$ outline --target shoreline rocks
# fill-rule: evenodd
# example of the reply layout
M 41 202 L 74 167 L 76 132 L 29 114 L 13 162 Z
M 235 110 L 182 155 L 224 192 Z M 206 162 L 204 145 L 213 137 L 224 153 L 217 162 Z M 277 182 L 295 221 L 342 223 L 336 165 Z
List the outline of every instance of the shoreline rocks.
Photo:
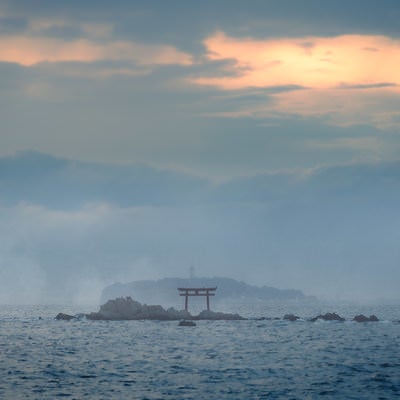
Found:
M 121 297 L 111 300 L 100 306 L 99 311 L 86 314 L 71 315 L 63 313 L 59 313 L 54 319 L 67 321 L 84 319 L 93 320 L 111 321 L 126 320 L 144 320 L 167 321 L 188 321 L 211 320 L 217 321 L 244 320 L 248 319 L 243 317 L 236 313 L 227 313 L 205 310 L 196 315 L 191 315 L 188 311 L 182 310 L 177 310 L 173 307 L 165 309 L 160 305 L 152 305 L 142 304 L 129 297 Z M 328 312 L 328 313 L 318 315 L 307 320 L 311 322 L 315 322 L 319 320 L 326 321 L 335 321 L 342 322 L 346 319 L 335 313 Z M 304 319 L 296 315 L 289 313 L 280 318 L 272 318 L 262 317 L 249 319 L 259 321 L 268 320 L 268 321 L 281 320 L 293 322 Z M 370 322 L 379 322 L 378 316 L 373 315 L 367 316 L 360 314 L 355 316 L 351 321 L 359 323 Z

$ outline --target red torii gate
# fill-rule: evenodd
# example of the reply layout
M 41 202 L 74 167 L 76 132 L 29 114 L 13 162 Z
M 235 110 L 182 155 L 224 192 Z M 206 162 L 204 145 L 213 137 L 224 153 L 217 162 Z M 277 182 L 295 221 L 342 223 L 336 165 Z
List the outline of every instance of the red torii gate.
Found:
M 188 311 L 188 297 L 191 296 L 206 296 L 207 311 L 210 311 L 210 304 L 209 297 L 211 296 L 215 296 L 215 291 L 218 287 L 213 287 L 211 288 L 178 288 L 179 293 L 180 292 L 179 296 L 185 296 L 185 311 Z

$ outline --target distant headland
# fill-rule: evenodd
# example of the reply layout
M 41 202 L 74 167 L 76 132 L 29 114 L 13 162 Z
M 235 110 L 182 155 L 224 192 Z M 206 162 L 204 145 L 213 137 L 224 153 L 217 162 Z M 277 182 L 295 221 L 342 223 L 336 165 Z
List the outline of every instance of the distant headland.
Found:
M 106 287 L 102 292 L 101 297 L 101 304 L 111 299 L 129 296 L 138 301 L 149 304 L 154 304 L 155 301 L 161 304 L 176 304 L 179 300 L 177 288 L 182 287 L 218 287 L 217 294 L 215 298 L 216 302 L 223 301 L 229 299 L 256 300 L 304 300 L 312 298 L 304 294 L 301 290 L 289 289 L 278 289 L 273 287 L 263 286 L 261 287 L 252 285 L 230 278 L 224 277 L 202 278 L 187 278 L 189 279 L 171 277 L 158 280 L 147 280 L 135 281 L 127 283 L 116 283 Z

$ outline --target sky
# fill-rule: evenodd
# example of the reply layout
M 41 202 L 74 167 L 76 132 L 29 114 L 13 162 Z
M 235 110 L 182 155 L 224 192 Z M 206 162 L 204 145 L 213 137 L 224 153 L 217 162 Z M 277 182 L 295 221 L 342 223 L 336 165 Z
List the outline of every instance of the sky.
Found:
M 322 2 L 313 0 L 249 1 L 223 0 L 195 2 L 180 1 L 57 1 L 0 0 L 0 303 L 97 303 L 102 289 L 110 283 L 175 276 L 188 278 L 191 265 L 199 276 L 228 276 L 251 284 L 298 289 L 321 298 L 363 301 L 398 301 L 400 219 L 399 215 L 400 183 L 400 7 L 398 0 Z

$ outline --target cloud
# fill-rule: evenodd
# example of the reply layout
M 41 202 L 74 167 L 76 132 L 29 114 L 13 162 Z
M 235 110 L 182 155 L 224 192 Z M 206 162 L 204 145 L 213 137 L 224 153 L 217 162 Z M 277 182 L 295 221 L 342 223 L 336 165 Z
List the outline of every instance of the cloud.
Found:
M 51 36 L 51 34 L 58 30 L 62 32 L 64 29 L 67 30 L 74 31 L 78 34 L 95 39 L 110 38 L 113 32 L 113 24 L 109 23 L 81 22 L 77 22 L 60 18 L 29 18 L 26 33 L 30 36 Z
M 18 36 L 0 37 L 0 61 L 5 62 L 16 63 L 28 67 L 41 63 L 50 62 L 78 62 L 87 63 L 105 60 L 114 61 L 130 61 L 140 65 L 191 65 L 193 62 L 192 56 L 179 50 L 172 46 L 164 45 L 146 45 L 133 42 L 123 41 L 110 41 L 101 43 L 88 39 L 84 38 L 73 40 L 67 40 L 55 38 L 43 37 L 30 37 L 19 35 Z
M 13 156 L 0 158 L 0 204 L 15 205 L 22 201 L 31 204 L 41 205 L 50 209 L 79 209 L 89 203 L 103 203 L 114 204 L 122 207 L 139 206 L 181 205 L 198 203 L 204 196 L 208 189 L 209 185 L 205 180 L 171 170 L 163 170 L 140 164 L 121 166 L 86 163 L 57 158 L 34 152 L 24 152 Z
M 235 63 L 228 68 L 236 74 L 223 77 L 200 78 L 195 81 L 199 84 L 213 85 L 225 90 L 240 89 L 250 87 L 263 87 L 289 85 L 297 85 L 319 89 L 330 88 L 343 83 L 372 84 L 383 82 L 392 82 L 400 85 L 400 77 L 397 66 L 400 61 L 400 41 L 381 36 L 346 35 L 326 38 L 318 37 L 270 39 L 263 40 L 235 38 L 229 37 L 221 31 L 205 39 L 204 44 L 208 52 L 208 58 L 213 61 L 233 59 Z M 375 48 L 380 50 L 372 53 L 368 48 Z M 389 60 L 383 64 L 382 59 Z
M 324 141 L 320 140 L 311 140 L 306 142 L 306 146 L 315 149 L 322 150 L 343 149 L 347 149 L 352 150 L 361 151 L 375 155 L 378 160 L 385 152 L 385 146 L 389 145 L 382 140 L 376 137 L 365 137 L 355 138 L 347 137 L 349 138 L 338 138 L 328 139 Z
M 143 44 L 137 41 L 116 39 L 114 35 L 114 24 L 107 22 L 97 22 L 53 16 L 47 18 L 29 17 L 25 19 L 24 29 L 20 29 L 18 33 L 0 36 L 0 61 L 15 63 L 28 67 L 47 62 L 55 63 L 66 62 L 73 62 L 90 63 L 98 61 L 129 61 L 139 65 L 190 65 L 194 62 L 191 55 L 179 50 L 173 46 L 165 44 Z
M 26 28 L 17 34 L 0 36 L 0 61 L 19 64 L 26 67 L 30 67 L 42 63 L 92 63 L 100 61 L 128 61 L 140 66 L 157 65 L 190 65 L 194 62 L 191 55 L 181 51 L 173 46 L 161 44 L 142 44 L 136 41 L 128 40 L 120 40 L 113 38 L 114 25 L 110 23 L 92 22 L 78 22 L 63 18 L 52 17 L 54 18 L 31 18 L 26 21 Z M 121 72 L 126 75 L 127 69 L 115 69 L 114 73 Z
M 390 126 L 397 121 L 398 114 L 393 110 L 385 112 L 386 99 L 390 96 L 400 94 L 400 77 L 397 66 L 400 62 L 400 41 L 383 36 L 359 35 L 347 35 L 332 37 L 313 37 L 272 39 L 260 40 L 249 38 L 232 38 L 222 32 L 218 32 L 203 41 L 207 51 L 207 56 L 210 61 L 231 61 L 222 68 L 225 73 L 218 76 L 199 77 L 191 80 L 198 85 L 213 86 L 223 91 L 243 90 L 284 86 L 294 87 L 298 89 L 279 93 L 270 94 L 273 101 L 250 109 L 238 110 L 244 115 L 252 115 L 256 117 L 266 117 L 272 113 L 310 117 L 326 116 L 331 123 L 342 125 L 362 124 L 366 116 L 368 123 L 381 127 Z
M 299 116 L 307 118 L 322 118 L 329 123 L 344 127 L 354 125 L 370 125 L 375 126 L 381 129 L 389 129 L 398 125 L 399 107 L 398 87 L 394 88 L 390 86 L 385 88 L 373 87 L 369 89 L 358 88 L 350 89 L 308 89 L 275 94 L 273 105 L 269 108 L 260 108 L 259 116 L 266 115 L 295 116 Z

